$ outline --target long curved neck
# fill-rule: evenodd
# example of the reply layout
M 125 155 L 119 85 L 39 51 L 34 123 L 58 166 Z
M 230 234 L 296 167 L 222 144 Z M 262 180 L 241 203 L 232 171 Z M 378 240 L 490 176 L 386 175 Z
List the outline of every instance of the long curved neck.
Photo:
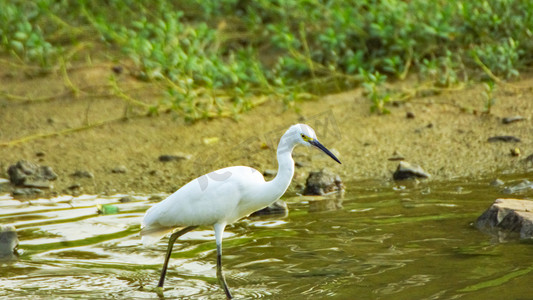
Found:
M 264 186 L 264 190 L 265 200 L 268 201 L 268 205 L 277 200 L 284 194 L 291 182 L 292 178 L 294 174 L 294 161 L 292 158 L 292 151 L 295 145 L 293 144 L 284 143 L 283 137 L 278 146 L 277 152 L 278 170 L 276 177 L 273 180 L 266 182 Z

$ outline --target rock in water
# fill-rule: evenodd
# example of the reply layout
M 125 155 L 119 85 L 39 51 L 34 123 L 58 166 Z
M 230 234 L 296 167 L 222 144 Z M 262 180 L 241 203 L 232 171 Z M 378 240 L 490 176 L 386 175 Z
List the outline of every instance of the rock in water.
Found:
M 323 195 L 336 192 L 341 192 L 344 190 L 344 186 L 341 180 L 339 175 L 333 173 L 325 169 L 319 171 L 311 172 L 310 173 L 306 181 L 306 185 L 303 194 L 306 195 Z
M 431 175 L 425 171 L 419 166 L 410 164 L 410 163 L 403 161 L 401 161 L 393 175 L 393 179 L 396 180 L 402 180 L 420 178 L 429 178 Z
M 529 200 L 511 199 L 498 199 L 476 220 L 476 227 L 483 231 L 501 236 L 500 233 L 510 232 L 519 233 L 521 239 L 529 239 L 533 238 L 533 201 Z
M 14 226 L 6 225 L 0 225 L 0 262 L 16 260 L 18 257 L 17 246 L 18 248 L 18 238 L 16 230 Z
M 521 193 L 525 192 L 529 190 L 533 190 L 533 183 L 527 180 L 523 180 L 523 181 L 513 186 L 507 187 L 505 187 L 502 191 L 502 193 L 507 194 L 512 194 Z
M 51 167 L 45 166 L 41 166 L 24 160 L 20 160 L 15 165 L 11 165 L 8 169 L 8 173 L 10 178 L 11 183 L 17 186 L 33 187 L 38 188 L 50 188 L 51 186 L 50 181 L 57 179 L 57 174 L 53 171 Z

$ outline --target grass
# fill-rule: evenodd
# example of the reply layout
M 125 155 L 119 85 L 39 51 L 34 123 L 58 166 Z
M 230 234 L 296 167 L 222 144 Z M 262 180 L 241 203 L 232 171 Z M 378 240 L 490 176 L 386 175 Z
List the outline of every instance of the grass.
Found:
M 0 0 L 0 52 L 12 57 L 19 65 L 37 68 L 39 74 L 64 69 L 64 65 L 79 62 L 96 49 L 109 49 L 109 60 L 128 60 L 133 67 L 131 71 L 138 79 L 158 83 L 166 94 L 146 109 L 153 114 L 164 108 L 169 108 L 190 121 L 221 116 L 236 116 L 260 104 L 253 99 L 275 99 L 292 108 L 298 102 L 327 92 L 344 90 L 363 84 L 372 112 L 387 113 L 386 106 L 394 97 L 383 89 L 384 80 L 403 80 L 410 73 L 436 87 L 450 87 L 474 80 L 497 82 L 514 79 L 522 69 L 531 65 L 533 49 L 533 2 L 508 0 L 462 1 L 387 0 L 383 1 L 270 1 L 206 0 L 178 1 L 64 1 L 42 0 L 32 2 Z M 127 91 L 113 91 L 126 97 Z

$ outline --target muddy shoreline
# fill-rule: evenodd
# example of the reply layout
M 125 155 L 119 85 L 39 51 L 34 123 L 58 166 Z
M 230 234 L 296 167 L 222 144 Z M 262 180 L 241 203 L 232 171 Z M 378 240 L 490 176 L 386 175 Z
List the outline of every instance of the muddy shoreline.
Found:
M 431 175 L 431 180 L 447 180 L 461 178 L 496 177 L 500 174 L 525 173 L 533 171 L 533 164 L 524 159 L 533 153 L 533 129 L 531 116 L 533 111 L 533 76 L 525 76 L 520 80 L 509 85 L 500 85 L 495 93 L 497 101 L 489 114 L 478 113 L 485 107 L 482 85 L 473 85 L 460 90 L 414 98 L 406 103 L 391 107 L 390 115 L 369 114 L 370 104 L 359 89 L 326 96 L 316 100 L 297 103 L 298 111 L 286 109 L 277 101 L 270 101 L 239 117 L 237 121 L 228 118 L 209 120 L 188 124 L 171 112 L 164 112 L 157 116 L 131 117 L 82 130 L 69 130 L 120 117 L 132 109 L 124 101 L 111 97 L 62 96 L 46 101 L 18 101 L 0 97 L 0 144 L 31 136 L 60 132 L 60 134 L 39 138 L 9 146 L 0 146 L 0 178 L 7 178 L 7 168 L 22 159 L 52 167 L 58 176 L 48 194 L 170 193 L 197 176 L 218 168 L 233 165 L 247 165 L 269 173 L 276 170 L 275 149 L 280 136 L 291 124 L 303 122 L 315 128 L 321 142 L 337 154 L 344 164 L 338 166 L 321 153 L 300 147 L 296 149 L 294 156 L 298 164 L 292 189 L 302 184 L 310 171 L 326 167 L 348 181 L 367 179 L 390 180 L 399 161 L 389 159 L 401 154 L 406 161 L 420 166 Z M 59 75 L 31 78 L 4 75 L 1 76 L 6 93 L 27 96 L 62 94 L 64 83 Z M 74 85 L 90 81 L 104 81 L 112 71 L 108 68 L 80 69 L 70 77 Z M 492 136 L 515 136 L 521 141 L 488 141 Z M 391 89 L 417 86 L 414 81 L 389 85 Z M 506 124 L 502 120 L 516 115 L 523 116 L 523 120 Z M 151 90 L 137 95 L 141 99 L 145 97 L 157 97 L 157 92 Z M 129 78 L 123 78 L 122 83 L 144 85 Z M 79 171 L 92 173 L 93 177 L 74 176 Z M 159 158 L 164 154 L 177 157 L 164 162 Z M 11 188 L 4 185 L 4 191 L 9 192 Z M 519 155 L 510 153 L 519 150 Z

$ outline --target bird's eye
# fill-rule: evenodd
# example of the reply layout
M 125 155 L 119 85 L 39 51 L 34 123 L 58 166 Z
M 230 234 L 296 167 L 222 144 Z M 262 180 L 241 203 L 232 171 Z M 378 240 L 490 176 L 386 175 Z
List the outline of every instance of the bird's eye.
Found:
M 311 139 L 304 134 L 301 134 L 302 139 L 306 142 L 307 142 Z

